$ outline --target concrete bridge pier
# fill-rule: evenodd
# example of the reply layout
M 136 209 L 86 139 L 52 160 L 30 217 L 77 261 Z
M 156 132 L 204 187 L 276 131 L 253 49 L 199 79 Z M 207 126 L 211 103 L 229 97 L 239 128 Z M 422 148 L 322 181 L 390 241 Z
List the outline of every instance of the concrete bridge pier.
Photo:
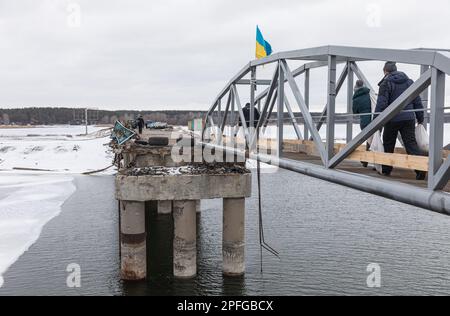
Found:
M 172 170 L 159 167 L 154 167 L 161 175 L 153 175 L 153 170 L 149 168 L 146 173 L 140 174 L 136 170 L 132 169 L 121 173 L 116 176 L 116 198 L 121 201 L 139 201 L 143 204 L 130 202 L 132 209 L 138 209 L 141 204 L 142 212 L 124 212 L 123 216 L 128 218 L 123 221 L 124 226 L 129 220 L 130 226 L 128 234 L 142 234 L 142 252 L 123 264 L 122 270 L 140 271 L 135 278 L 145 276 L 145 257 L 145 238 L 144 201 L 159 201 L 160 214 L 163 209 L 169 210 L 171 207 L 162 207 L 167 203 L 162 201 L 172 201 L 174 228 L 173 253 L 173 270 L 175 278 L 194 278 L 197 273 L 197 211 L 202 199 L 224 199 L 223 212 L 223 274 L 233 276 L 245 274 L 245 198 L 251 196 L 252 176 L 243 166 L 234 166 L 220 165 L 213 169 L 203 169 L 197 166 L 192 166 L 190 173 L 171 175 Z M 136 213 L 142 214 L 140 219 L 133 215 Z M 132 221 L 133 219 L 137 228 L 133 230 Z M 124 249 L 124 255 L 129 254 L 130 250 Z M 128 202 L 124 206 L 129 209 Z M 123 279 L 132 279 L 130 276 Z M 124 260 L 132 256 L 128 255 Z
M 226 276 L 241 276 L 245 274 L 245 198 L 223 198 L 223 243 L 222 247 L 223 259 L 223 274 Z
M 197 201 L 193 200 L 184 200 L 180 201 L 174 201 L 173 206 L 174 229 L 173 254 L 173 268 L 174 276 L 178 278 L 191 278 L 196 276 L 197 272 L 197 265 L 196 232 L 197 232 L 196 225 L 196 209 Z
M 146 278 L 146 239 L 145 216 L 145 202 L 121 201 L 121 225 L 120 230 L 121 234 L 120 238 L 121 242 L 121 276 L 123 280 L 129 280 L 131 281 L 142 280 Z

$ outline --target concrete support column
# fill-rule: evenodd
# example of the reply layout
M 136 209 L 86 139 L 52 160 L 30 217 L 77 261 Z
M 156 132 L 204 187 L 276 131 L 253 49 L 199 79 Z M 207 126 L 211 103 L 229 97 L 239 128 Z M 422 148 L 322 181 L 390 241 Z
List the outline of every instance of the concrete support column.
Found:
M 227 276 L 239 276 L 245 274 L 245 198 L 239 198 L 235 199 L 224 199 L 223 202 L 223 274 Z
M 161 215 L 168 215 L 172 214 L 172 201 L 158 201 L 157 210 L 158 208 L 158 214 Z
M 146 259 L 146 240 L 145 217 L 145 203 L 141 202 L 121 201 L 121 278 L 124 280 L 128 280 L 132 281 L 137 280 L 142 280 L 146 278 L 146 270 L 147 266 Z
M 173 251 L 174 251 L 173 260 L 174 260 L 173 264 L 174 276 L 178 278 L 191 278 L 196 276 L 197 269 L 196 238 L 196 201 L 186 201 L 174 201 L 173 204 L 174 232 Z

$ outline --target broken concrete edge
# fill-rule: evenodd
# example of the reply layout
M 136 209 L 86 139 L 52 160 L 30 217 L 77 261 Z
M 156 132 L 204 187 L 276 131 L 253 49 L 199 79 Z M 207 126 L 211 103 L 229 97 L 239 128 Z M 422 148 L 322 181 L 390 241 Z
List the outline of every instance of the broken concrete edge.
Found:
M 199 200 L 223 198 L 244 198 L 251 197 L 252 189 L 252 176 L 250 172 L 245 174 L 197 175 L 152 176 L 132 176 L 116 175 L 116 199 L 124 201 L 138 201 L 142 202 L 149 201 L 162 201 L 169 200 L 173 201 L 182 200 Z
M 247 174 L 252 172 L 245 167 L 245 163 L 217 163 L 211 164 L 203 163 L 193 164 L 188 164 L 172 166 L 166 165 L 163 166 L 159 165 L 155 165 L 148 167 L 132 167 L 119 171 L 119 175 L 130 176 L 166 176 L 189 175 L 218 175 Z

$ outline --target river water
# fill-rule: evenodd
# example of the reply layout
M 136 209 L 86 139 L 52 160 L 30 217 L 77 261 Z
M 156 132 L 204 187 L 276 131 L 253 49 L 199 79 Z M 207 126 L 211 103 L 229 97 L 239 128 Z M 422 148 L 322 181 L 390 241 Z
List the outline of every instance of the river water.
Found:
M 256 181 L 254 181 L 254 197 L 247 200 L 247 248 L 246 277 L 235 279 L 222 278 L 221 269 L 221 233 L 222 216 L 220 200 L 203 201 L 201 214 L 198 218 L 198 278 L 188 281 L 180 281 L 172 278 L 171 263 L 171 247 L 172 221 L 170 216 L 158 216 L 149 210 L 148 222 L 149 238 L 149 281 L 130 283 L 119 281 L 118 219 L 117 204 L 113 197 L 114 187 L 114 176 L 75 177 L 76 192 L 63 205 L 62 212 L 45 226 L 39 239 L 3 276 L 6 283 L 0 289 L 0 295 L 395 295 L 450 295 L 450 218 L 423 210 L 287 171 L 281 170 L 262 175 L 264 217 L 266 241 L 280 252 L 280 260 L 265 252 L 263 259 L 263 273 L 261 273 L 260 250 L 258 236 Z M 74 262 L 81 267 L 81 288 L 68 288 L 66 267 Z M 367 266 L 373 262 L 381 266 L 381 288 L 367 287 Z

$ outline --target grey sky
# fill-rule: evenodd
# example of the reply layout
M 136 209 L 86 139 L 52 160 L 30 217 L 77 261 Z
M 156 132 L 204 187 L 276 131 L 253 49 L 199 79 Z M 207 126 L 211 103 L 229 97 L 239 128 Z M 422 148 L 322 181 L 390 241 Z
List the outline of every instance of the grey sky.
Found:
M 450 47 L 449 18 L 450 2 L 446 0 L 421 1 L 417 0 L 384 1 L 332 0 L 275 1 L 175 0 L 0 0 L 0 107 L 45 106 L 88 106 L 109 109 L 206 109 L 229 79 L 255 55 L 255 27 L 257 23 L 275 51 L 280 51 L 333 44 L 342 45 L 396 48 L 429 47 Z M 362 65 L 374 85 L 381 77 L 378 64 Z M 73 27 L 73 15 L 68 8 L 70 3 L 80 4 L 81 12 L 81 27 Z M 323 87 L 317 84 L 314 88 L 312 102 L 320 105 L 324 97 Z M 418 75 L 416 68 L 405 67 L 413 77 Z M 319 82 L 322 75 L 319 71 L 314 82 Z M 270 67 L 264 71 L 270 76 Z

